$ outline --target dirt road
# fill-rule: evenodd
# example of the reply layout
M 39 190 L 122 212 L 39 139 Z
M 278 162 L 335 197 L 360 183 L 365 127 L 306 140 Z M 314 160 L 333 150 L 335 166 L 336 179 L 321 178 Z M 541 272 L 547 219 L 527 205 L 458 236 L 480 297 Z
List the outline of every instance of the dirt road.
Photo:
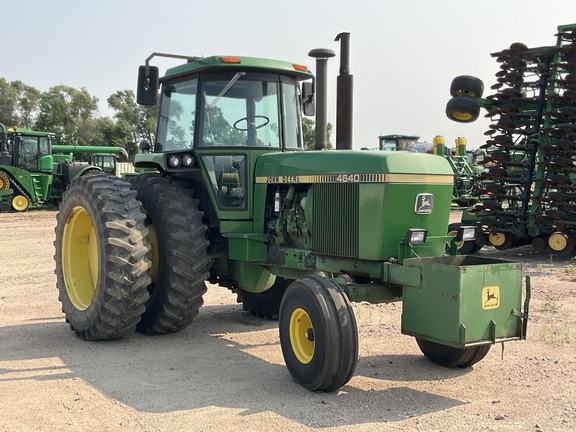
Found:
M 22 214 L 0 214 L 0 431 L 311 431 L 576 431 L 576 264 L 532 252 L 529 247 L 499 253 L 490 247 L 479 254 L 526 261 L 525 271 L 532 276 L 532 298 L 528 340 L 494 347 L 483 361 L 468 370 L 443 369 L 430 363 L 421 354 L 412 337 L 400 335 L 401 304 L 378 305 L 354 304 L 360 335 L 360 358 L 356 372 L 350 383 L 334 394 L 312 393 L 295 384 L 284 367 L 276 322 L 257 319 L 242 311 L 231 292 L 218 286 L 209 287 L 200 315 L 188 329 L 173 335 L 152 337 L 135 334 L 115 342 L 86 342 L 78 340 L 65 322 L 55 288 L 53 245 L 55 211 L 33 211 Z

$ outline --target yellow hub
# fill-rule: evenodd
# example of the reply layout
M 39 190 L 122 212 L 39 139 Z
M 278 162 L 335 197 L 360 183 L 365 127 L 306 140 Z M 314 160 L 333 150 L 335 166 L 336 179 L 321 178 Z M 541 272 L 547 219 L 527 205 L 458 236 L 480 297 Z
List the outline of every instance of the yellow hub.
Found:
M 23 211 L 27 210 L 30 204 L 30 202 L 27 197 L 26 197 L 22 195 L 18 195 L 13 198 L 12 202 L 12 206 L 15 210 L 19 211 Z
M 92 220 L 88 213 L 83 207 L 77 206 L 72 211 L 65 225 L 62 240 L 62 263 L 66 288 L 69 298 L 76 309 L 85 310 L 90 306 L 94 298 L 98 281 L 99 260 L 98 255 L 98 243 Z
M 448 236 L 455 237 L 456 237 L 457 233 L 457 231 L 455 230 L 448 232 Z M 459 249 L 463 246 L 464 242 L 462 241 L 457 241 L 456 243 L 457 249 Z
M 452 112 L 452 115 L 455 119 L 463 121 L 469 120 L 473 117 L 472 116 L 470 113 L 461 111 L 456 111 Z
M 548 240 L 548 243 L 551 248 L 552 249 L 557 252 L 560 252 L 566 249 L 568 245 L 568 238 L 565 234 L 558 232 L 556 232 L 551 234 Z
M 494 233 L 492 231 L 489 235 L 489 240 L 492 245 L 497 246 L 501 246 L 505 243 L 506 239 L 506 235 L 503 233 Z
M 6 190 L 10 188 L 10 180 L 8 176 L 5 172 L 0 172 L 0 190 Z
M 293 352 L 299 361 L 304 364 L 308 364 L 313 359 L 315 349 L 314 330 L 309 316 L 306 311 L 301 308 L 297 308 L 292 313 L 290 319 L 289 328 L 290 340 Z
M 474 91 L 458 90 L 457 91 L 457 96 L 461 97 L 463 96 L 472 97 L 476 97 L 476 93 Z

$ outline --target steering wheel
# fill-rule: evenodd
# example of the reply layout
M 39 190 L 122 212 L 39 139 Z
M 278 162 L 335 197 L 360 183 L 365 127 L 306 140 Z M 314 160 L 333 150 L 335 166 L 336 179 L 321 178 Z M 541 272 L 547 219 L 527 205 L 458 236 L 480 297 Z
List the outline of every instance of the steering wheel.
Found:
M 249 127 L 248 117 L 243 117 L 235 122 L 233 125 L 234 128 L 240 131 L 248 131 Z M 262 115 L 256 115 L 255 114 L 254 119 L 263 119 L 263 123 L 259 125 L 255 126 L 255 129 L 259 129 L 267 125 L 270 121 L 271 120 L 267 117 Z M 241 128 L 237 126 L 241 121 L 246 121 L 247 123 L 247 127 L 245 128 Z

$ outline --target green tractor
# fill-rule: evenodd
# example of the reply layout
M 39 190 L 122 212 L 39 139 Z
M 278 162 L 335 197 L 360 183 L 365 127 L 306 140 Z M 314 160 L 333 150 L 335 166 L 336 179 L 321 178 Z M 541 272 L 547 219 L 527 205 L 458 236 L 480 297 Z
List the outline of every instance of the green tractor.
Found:
M 420 137 L 407 135 L 389 134 L 391 135 L 383 135 L 379 136 L 379 150 L 394 151 L 409 151 L 413 146 L 417 144 Z
M 117 154 L 122 154 L 127 157 L 125 149 L 118 147 L 84 146 L 53 145 L 54 134 L 22 128 L 7 129 L 2 124 L 3 138 L 0 150 L 0 211 L 5 212 L 12 210 L 19 211 L 25 211 L 33 204 L 45 204 L 57 202 L 65 189 L 72 179 L 89 174 L 101 173 L 104 168 L 94 164 L 74 161 L 73 154 L 78 153 L 88 153 L 94 156 L 101 155 L 102 157 Z
M 461 206 L 468 206 L 474 204 L 477 200 L 482 186 L 481 179 L 481 175 L 484 171 L 483 167 L 475 166 L 469 152 L 466 147 L 466 138 L 460 137 L 455 140 L 456 146 L 453 151 L 445 146 L 445 140 L 443 136 L 435 136 L 433 143 L 425 142 L 419 142 L 420 136 L 391 134 L 379 136 L 379 150 L 392 151 L 409 151 L 434 154 L 446 158 L 452 168 L 454 175 L 454 184 L 452 196 L 453 202 Z
M 278 318 L 281 347 L 289 373 L 297 383 L 313 391 L 334 391 L 350 381 L 359 358 L 357 326 L 351 302 L 381 303 L 403 301 L 402 333 L 413 336 L 425 357 L 445 367 L 468 367 L 483 359 L 494 343 L 526 338 L 529 290 L 522 306 L 522 265 L 518 263 L 456 255 L 456 241 L 475 237 L 474 229 L 461 228 L 455 237 L 447 235 L 454 175 L 447 161 L 432 155 L 406 152 L 304 151 L 300 115 L 312 112 L 314 75 L 304 66 L 282 61 L 237 56 L 183 57 L 188 61 L 171 69 L 159 80 L 159 69 L 148 64 L 154 53 L 139 70 L 137 102 L 154 105 L 160 90 L 161 100 L 155 143 L 143 143 L 134 161 L 135 167 L 158 170 L 124 180 L 104 174 L 74 179 L 64 194 L 57 217 L 55 252 L 57 285 L 67 323 L 84 340 L 107 340 L 120 338 L 135 330 L 145 334 L 164 334 L 184 330 L 198 314 L 209 282 L 234 291 L 245 310 L 262 317 Z M 338 97 L 348 107 L 351 93 Z M 444 255 L 447 243 L 452 254 Z

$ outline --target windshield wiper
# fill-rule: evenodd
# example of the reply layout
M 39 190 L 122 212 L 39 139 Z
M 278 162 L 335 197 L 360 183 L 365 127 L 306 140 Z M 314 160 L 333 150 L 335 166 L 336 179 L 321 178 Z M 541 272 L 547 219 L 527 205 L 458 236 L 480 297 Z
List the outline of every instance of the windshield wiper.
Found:
M 220 93 L 210 105 L 206 107 L 206 111 L 209 111 L 214 107 L 221 97 L 223 97 L 226 93 L 237 81 L 240 77 L 245 75 L 247 73 L 243 72 L 237 72 L 234 76 L 222 90 Z

